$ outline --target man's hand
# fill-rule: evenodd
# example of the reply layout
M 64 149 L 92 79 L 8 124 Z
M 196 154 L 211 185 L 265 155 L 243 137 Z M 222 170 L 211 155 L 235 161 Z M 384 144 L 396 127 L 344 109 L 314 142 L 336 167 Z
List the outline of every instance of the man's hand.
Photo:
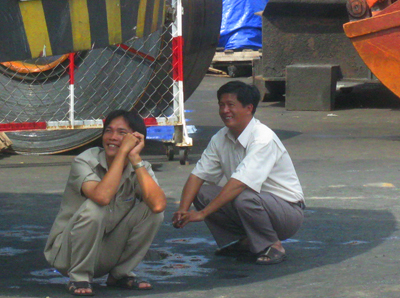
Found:
M 139 140 L 134 134 L 135 133 L 129 133 L 125 135 L 122 141 L 120 149 L 121 151 L 128 155 L 133 149 L 137 147 L 140 141 Z
M 173 214 L 172 223 L 175 228 L 181 228 L 182 220 L 182 216 L 187 212 L 185 211 L 178 211 Z
M 139 161 L 141 160 L 139 155 L 143 148 L 144 148 L 145 143 L 144 139 L 145 141 L 144 135 L 141 134 L 137 132 L 133 132 L 133 133 L 129 135 L 133 136 L 136 140 L 136 144 L 130 151 L 128 155 L 128 157 L 132 162 L 137 163 L 138 161 L 136 160 L 140 159 Z
M 200 212 L 195 211 L 191 211 L 183 212 L 179 211 L 174 213 L 173 222 L 173 226 L 176 228 L 182 228 L 191 222 L 199 222 L 204 220 L 205 218 L 204 214 L 200 211 Z

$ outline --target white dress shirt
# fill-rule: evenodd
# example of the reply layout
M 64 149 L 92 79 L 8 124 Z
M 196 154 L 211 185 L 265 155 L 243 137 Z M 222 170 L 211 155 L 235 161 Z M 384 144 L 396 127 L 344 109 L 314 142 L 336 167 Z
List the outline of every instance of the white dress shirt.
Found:
M 223 177 L 227 179 L 233 178 L 240 181 L 256 192 L 267 192 L 275 195 L 287 201 L 295 203 L 300 201 L 304 201 L 304 197 L 300 183 L 291 159 L 287 151 L 280 140 L 272 130 L 258 120 L 253 118 L 238 138 L 236 139 L 226 126 L 214 135 L 191 174 L 193 174 L 209 183 L 218 184 Z

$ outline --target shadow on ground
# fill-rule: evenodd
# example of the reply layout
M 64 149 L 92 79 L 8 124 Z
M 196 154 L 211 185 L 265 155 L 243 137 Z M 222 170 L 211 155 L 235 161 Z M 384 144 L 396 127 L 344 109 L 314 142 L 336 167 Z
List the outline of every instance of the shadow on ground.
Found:
M 277 278 L 299 272 L 338 263 L 366 252 L 379 245 L 396 230 L 396 221 L 392 213 L 386 210 L 343 209 L 331 208 L 315 208 L 307 210 L 304 225 L 298 234 L 284 243 L 289 259 L 280 265 L 272 266 L 259 266 L 252 263 L 239 262 L 231 258 L 213 256 L 216 246 L 207 229 L 203 223 L 193 224 L 182 230 L 175 230 L 169 223 L 176 206 L 170 203 L 166 212 L 165 220 L 147 258 L 138 268 L 138 275 L 153 282 L 155 288 L 150 294 L 173 294 L 181 291 L 198 290 L 206 290 L 216 287 L 231 287 L 239 284 L 243 285 Z M 0 213 L 0 260 L 2 267 L 0 274 L 1 295 L 9 295 L 13 297 L 70 297 L 63 285 L 68 281 L 48 266 L 42 253 L 48 232 L 58 210 L 61 197 L 56 195 L 0 193 L 1 208 Z M 95 282 L 96 297 L 127 297 L 141 293 L 104 288 L 104 279 L 100 279 Z
M 383 85 L 378 83 L 367 83 L 358 85 L 352 88 L 344 89 L 347 91 L 338 91 L 335 93 L 334 104 L 334 110 L 366 109 L 385 109 L 400 110 L 400 99 L 387 88 Z M 284 97 L 279 101 L 270 101 L 269 107 L 285 108 L 285 99 Z
M 366 84 L 355 86 L 350 93 L 337 92 L 335 99 L 335 109 L 341 109 L 339 110 L 347 109 L 362 108 L 391 109 L 396 110 L 400 109 L 400 99 L 382 84 L 368 83 L 370 84 Z

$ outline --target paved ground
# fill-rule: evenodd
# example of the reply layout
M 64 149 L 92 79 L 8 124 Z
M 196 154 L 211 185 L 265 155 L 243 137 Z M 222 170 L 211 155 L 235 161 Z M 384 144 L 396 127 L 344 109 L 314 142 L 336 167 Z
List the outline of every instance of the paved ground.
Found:
M 196 126 L 197 132 L 191 135 L 196 143 L 189 156 L 189 165 L 181 166 L 178 161 L 167 162 L 161 142 L 149 142 L 145 158 L 152 163 L 157 176 L 168 197 L 169 202 L 164 223 L 153 245 L 148 260 L 139 266 L 137 273 L 153 282 L 155 290 L 146 292 L 116 291 L 105 287 L 101 278 L 94 287 L 99 297 L 216 297 L 400 297 L 399 273 L 400 263 L 400 233 L 398 229 L 400 218 L 399 189 L 400 158 L 398 153 L 400 137 L 400 105 L 386 89 L 373 86 L 365 86 L 346 96 L 338 95 L 336 109 L 331 112 L 307 112 L 285 111 L 283 103 L 261 103 L 256 116 L 277 132 L 292 156 L 307 199 L 306 219 L 300 232 L 284 244 L 288 254 L 287 262 L 273 266 L 259 266 L 213 255 L 216 245 L 203 223 L 193 224 L 182 230 L 175 230 L 169 221 L 177 206 L 183 184 L 209 139 L 221 126 L 217 111 L 215 92 L 228 78 L 206 77 L 191 99 L 186 104 L 188 124 Z M 57 212 L 72 158 L 77 152 L 68 154 L 48 156 L 0 156 L 0 297 L 69 297 L 64 288 L 66 280 L 46 264 L 42 252 L 48 231 Z

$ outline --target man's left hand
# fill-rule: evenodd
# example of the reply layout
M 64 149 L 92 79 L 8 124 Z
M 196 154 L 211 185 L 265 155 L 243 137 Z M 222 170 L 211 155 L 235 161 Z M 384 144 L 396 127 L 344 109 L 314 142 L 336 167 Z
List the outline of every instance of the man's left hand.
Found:
M 128 159 L 129 158 L 131 162 L 136 163 L 138 162 L 141 161 L 140 156 L 140 154 L 145 145 L 145 141 L 144 135 L 141 134 L 137 132 L 132 132 L 134 133 L 130 133 L 137 139 L 137 142 L 134 148 L 132 148 L 128 155 Z

